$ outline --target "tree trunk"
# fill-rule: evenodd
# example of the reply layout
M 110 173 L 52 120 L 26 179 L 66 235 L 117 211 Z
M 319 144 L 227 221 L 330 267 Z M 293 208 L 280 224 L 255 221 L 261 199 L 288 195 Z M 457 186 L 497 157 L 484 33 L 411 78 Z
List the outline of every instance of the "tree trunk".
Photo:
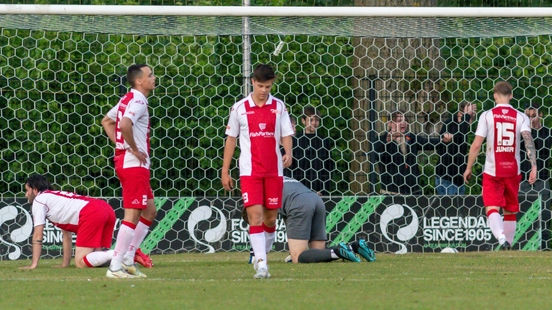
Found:
M 432 135 L 438 133 L 438 127 L 434 124 L 440 121 L 439 115 L 446 107 L 440 101 L 440 80 L 439 75 L 442 69 L 442 61 L 439 57 L 439 41 L 435 39 L 421 38 L 378 38 L 356 37 L 353 41 L 355 58 L 353 62 L 354 74 L 354 97 L 352 126 L 354 138 L 351 144 L 353 154 L 351 184 L 351 190 L 356 194 L 374 193 L 377 180 L 374 174 L 376 165 L 370 158 L 372 141 L 384 131 L 389 115 L 398 110 L 405 112 L 410 125 L 409 132 Z M 406 6 L 436 6 L 436 0 L 355 0 L 355 6 L 386 6 L 391 7 Z M 418 73 L 418 69 L 423 69 L 423 74 Z

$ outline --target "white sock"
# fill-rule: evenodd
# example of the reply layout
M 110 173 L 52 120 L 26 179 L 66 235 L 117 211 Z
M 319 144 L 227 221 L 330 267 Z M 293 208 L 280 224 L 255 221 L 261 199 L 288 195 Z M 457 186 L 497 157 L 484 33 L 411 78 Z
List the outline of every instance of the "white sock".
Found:
M 331 251 L 331 258 L 335 259 L 339 259 L 340 258 L 334 251 L 334 249 L 330 249 Z
M 109 268 L 110 270 L 115 271 L 119 270 L 122 268 L 121 264 L 124 256 L 134 236 L 134 229 L 124 224 L 122 224 L 119 229 L 116 240 L 116 245 L 114 250 L 114 254 Z
M 123 261 L 126 265 L 130 265 L 134 264 L 134 259 L 136 251 L 137 250 L 149 231 L 149 226 L 140 221 L 137 225 L 135 229 L 134 236 L 131 242 L 127 251 L 124 256 Z
M 264 233 L 265 237 L 266 247 L 266 253 L 269 253 L 272 249 L 273 244 L 275 240 L 275 232 L 270 233 L 265 231 Z
M 86 255 L 83 259 L 86 265 L 90 267 L 96 267 L 101 266 L 106 263 L 110 261 L 112 259 L 114 252 L 114 250 L 110 250 L 106 251 L 98 251 L 92 252 Z
M 517 224 L 517 221 L 504 221 L 504 233 L 507 241 L 511 244 L 512 246 Z
M 500 240 L 501 235 L 505 234 L 504 233 L 504 224 L 502 218 L 498 212 L 492 212 L 488 217 L 488 223 L 491 230 L 493 234 L 497 240 Z
M 256 233 L 250 234 L 250 239 L 251 247 L 253 248 L 254 254 L 256 260 L 262 259 L 265 263 L 267 259 L 266 250 L 266 243 L 264 231 L 259 233 Z

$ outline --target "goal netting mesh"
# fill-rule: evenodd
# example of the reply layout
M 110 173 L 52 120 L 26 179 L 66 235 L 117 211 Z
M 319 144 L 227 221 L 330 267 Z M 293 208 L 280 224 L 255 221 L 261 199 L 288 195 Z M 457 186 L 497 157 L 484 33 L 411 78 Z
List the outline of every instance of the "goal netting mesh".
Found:
M 285 101 L 301 132 L 305 127 L 302 118 L 304 106 L 314 106 L 322 118 L 317 132 L 331 140 L 328 163 L 319 169 L 331 182 L 324 189 L 325 195 L 334 198 L 382 194 L 381 176 L 374 148 L 379 136 L 386 132 L 392 112 L 403 111 L 409 131 L 427 139 L 438 137 L 444 121 L 458 112 L 459 105 L 466 101 L 476 104 L 479 111 L 493 107 L 492 88 L 498 80 L 508 80 L 514 87 L 513 105 L 523 111 L 530 105 L 538 105 L 544 126 L 550 126 L 552 39 L 552 15 L 535 17 L 463 16 L 415 17 L 361 16 L 353 10 L 350 16 L 250 16 L 246 22 L 243 16 L 186 16 L 182 13 L 162 16 L 99 15 L 0 14 L 0 150 L 0 197 L 23 196 L 24 181 L 30 173 L 44 173 L 61 189 L 101 197 L 118 197 L 120 188 L 111 163 L 113 149 L 103 132 L 99 121 L 128 89 L 124 76 L 129 65 L 137 62 L 152 65 L 159 84 L 150 98 L 152 113 L 152 185 L 157 197 L 215 197 L 224 201 L 232 195 L 223 190 L 219 181 L 225 125 L 230 106 L 244 96 L 243 88 L 248 79 L 244 74 L 243 63 L 249 59 L 252 66 L 260 62 L 272 64 L 279 75 L 272 93 Z M 425 148 L 414 156 L 420 172 L 415 179 L 422 195 L 435 195 L 435 170 L 439 157 L 435 149 Z M 472 181 L 466 188 L 466 194 L 480 195 L 482 152 Z M 346 227 L 345 214 L 332 225 L 334 238 Z M 542 195 L 544 210 L 549 208 L 549 196 Z M 473 139 L 475 122 L 468 133 L 468 142 Z M 233 165 L 232 175 L 237 179 L 237 167 Z M 543 238 L 549 238 L 548 229 L 543 229 Z M 244 50 L 245 34 L 250 43 Z M 531 205 L 535 198 L 523 198 Z M 543 167 L 548 171 L 548 159 Z

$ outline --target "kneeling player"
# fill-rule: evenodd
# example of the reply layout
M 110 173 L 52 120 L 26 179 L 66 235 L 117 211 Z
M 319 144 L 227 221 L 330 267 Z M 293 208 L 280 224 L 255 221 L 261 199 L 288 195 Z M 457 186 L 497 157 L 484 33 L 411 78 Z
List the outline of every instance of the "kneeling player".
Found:
M 326 234 L 326 208 L 321 198 L 314 192 L 295 179 L 284 177 L 284 181 L 282 205 L 280 212 L 284 217 L 286 224 L 286 228 L 291 259 L 292 263 L 308 263 L 327 262 L 340 259 L 356 262 L 362 261 L 354 254 L 357 253 L 369 262 L 375 261 L 375 254 L 368 246 L 364 240 L 355 241 L 348 245 L 342 242 L 337 246 L 326 248 L 325 243 L 327 239 Z
M 62 267 L 69 267 L 72 254 L 72 233 L 76 233 L 75 266 L 80 268 L 101 266 L 110 261 L 113 256 L 113 251 L 102 251 L 102 248 L 110 248 L 116 219 L 115 214 L 111 206 L 103 200 L 78 195 L 74 193 L 54 190 L 51 184 L 41 175 L 31 175 L 25 185 L 27 199 L 32 205 L 32 213 L 34 225 L 34 231 L 32 239 L 32 264 L 21 269 L 33 269 L 37 267 L 41 255 L 44 227 L 47 219 L 57 227 L 61 228 L 63 235 L 63 258 Z

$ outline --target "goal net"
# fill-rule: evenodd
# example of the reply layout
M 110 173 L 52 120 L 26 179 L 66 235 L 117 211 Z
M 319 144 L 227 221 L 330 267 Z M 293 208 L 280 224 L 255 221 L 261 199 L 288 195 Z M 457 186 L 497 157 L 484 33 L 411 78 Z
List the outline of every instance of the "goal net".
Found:
M 492 88 L 497 81 L 508 80 L 514 87 L 513 105 L 521 111 L 535 105 L 542 126 L 551 127 L 550 109 L 552 9 L 381 8 L 197 7 L 0 5 L 0 100 L 1 198 L 23 197 L 24 182 L 30 173 L 44 173 L 57 188 L 105 198 L 120 197 L 120 186 L 111 161 L 113 149 L 101 128 L 100 120 L 128 89 L 124 76 L 129 65 L 139 62 L 151 65 L 159 83 L 150 99 L 152 122 L 152 185 L 156 197 L 181 197 L 212 198 L 224 205 L 238 202 L 240 193 L 226 193 L 219 182 L 225 127 L 230 106 L 245 95 L 251 67 L 259 63 L 269 63 L 278 71 L 273 94 L 285 101 L 300 134 L 307 128 L 304 107 L 313 106 L 321 119 L 317 134 L 330 140 L 327 157 L 322 164 L 304 148 L 302 161 L 316 177 L 304 179 L 310 187 L 322 186 L 320 191 L 335 207 L 328 215 L 328 232 L 333 242 L 371 236 L 363 225 L 382 203 L 406 184 L 409 199 L 396 204 L 403 207 L 383 211 L 377 219 L 380 226 L 385 216 L 388 245 L 383 242 L 375 247 L 381 251 L 401 251 L 390 246 L 396 243 L 407 245 L 410 241 L 402 228 L 429 230 L 425 242 L 447 232 L 441 221 L 438 228 L 423 222 L 411 227 L 409 220 L 401 216 L 411 204 L 437 210 L 429 196 L 436 195 L 436 169 L 443 155 L 429 142 L 440 137 L 442 125 L 455 116 L 464 102 L 473 103 L 479 112 L 493 106 Z M 390 127 L 390 118 L 399 110 L 408 124 L 407 131 L 428 142 L 413 154 L 417 173 L 387 172 L 397 188 L 384 186 L 383 153 L 377 151 L 378 140 Z M 525 249 L 548 247 L 549 192 L 530 192 L 541 196 L 521 196 L 526 212 L 543 224 L 537 227 L 530 221 L 517 237 L 526 239 Z M 479 195 L 484 155 L 480 154 L 471 183 L 465 187 L 465 195 Z M 444 213 L 476 201 L 474 196 L 439 204 Z M 164 214 L 178 217 L 189 211 L 187 204 L 177 202 Z M 488 230 L 467 229 L 462 232 L 466 239 L 487 238 Z M 173 243 L 165 234 L 175 222 L 167 221 L 154 238 Z M 204 239 L 188 236 L 195 245 L 177 244 L 187 250 L 197 249 Z M 543 174 L 548 176 L 550 151 L 542 152 Z M 207 219 L 206 231 L 220 226 L 221 218 Z M 465 143 L 472 142 L 476 121 L 469 124 Z M 455 224 L 451 214 L 448 226 L 461 230 L 470 225 Z M 11 222 L 3 219 L 0 224 L 7 233 Z M 229 234 L 216 242 L 230 242 L 233 235 Z M 232 176 L 238 178 L 237 166 L 233 163 Z M 543 212 L 533 209 L 542 200 Z M 405 161 L 412 150 L 399 154 Z M 296 166 L 293 176 L 304 176 Z M 549 141 L 537 136 L 544 148 Z M 472 211 L 455 216 L 469 218 Z M 361 203 L 352 197 L 366 197 Z M 182 225 L 182 232 L 194 228 Z M 541 183 L 549 189 L 547 178 Z M 457 177 L 445 173 L 445 179 Z

